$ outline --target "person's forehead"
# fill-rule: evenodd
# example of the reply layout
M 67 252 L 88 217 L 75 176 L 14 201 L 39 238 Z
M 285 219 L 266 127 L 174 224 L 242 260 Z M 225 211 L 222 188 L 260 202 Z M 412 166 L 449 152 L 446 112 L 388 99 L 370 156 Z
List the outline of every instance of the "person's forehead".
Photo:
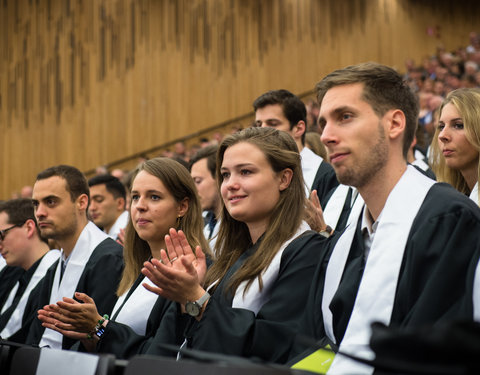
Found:
M 347 84 L 335 86 L 331 88 L 327 91 L 323 97 L 320 107 L 320 115 L 327 110 L 331 110 L 337 107 L 343 107 L 350 106 L 356 104 L 369 104 L 365 100 L 363 96 L 364 85 L 361 83 L 355 83 L 351 84 Z
M 67 190 L 67 185 L 66 180 L 61 177 L 57 176 L 53 176 L 48 178 L 39 180 L 36 181 L 33 190 L 33 199 L 39 200 L 49 196 L 57 196 L 61 197 L 69 194 Z
M 194 163 L 191 168 L 191 175 L 196 174 L 208 172 L 208 159 L 206 158 L 202 158 Z
M 260 108 L 259 107 L 255 113 L 255 114 L 256 119 L 263 118 L 261 119 L 276 118 L 285 118 L 285 116 L 282 105 L 280 104 L 270 104 Z
M 263 151 L 256 145 L 249 142 L 239 142 L 229 147 L 225 150 L 224 157 L 222 163 L 222 169 L 230 169 L 242 167 L 246 165 L 256 165 L 261 166 L 265 165 L 270 166 L 270 165 Z
M 90 190 L 90 195 L 92 196 L 96 195 L 100 195 L 104 196 L 109 195 L 113 196 L 113 194 L 108 191 L 105 184 L 97 184 L 99 185 L 94 185 L 89 188 Z
M 1 211 L 0 214 L 0 230 L 6 229 L 6 228 L 10 223 L 9 219 L 9 215 L 4 211 Z

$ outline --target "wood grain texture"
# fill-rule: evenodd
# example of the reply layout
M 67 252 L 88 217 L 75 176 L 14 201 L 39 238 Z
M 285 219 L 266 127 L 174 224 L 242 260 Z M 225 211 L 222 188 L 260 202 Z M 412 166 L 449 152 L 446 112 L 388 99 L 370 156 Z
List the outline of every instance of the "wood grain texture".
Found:
M 373 60 L 402 69 L 404 60 L 409 56 L 419 61 L 425 54 L 433 54 L 439 42 L 449 49 L 468 44 L 468 32 L 479 28 L 479 2 L 472 0 L 457 1 L 436 0 L 171 0 L 1 0 L 0 5 L 0 199 L 6 199 L 23 185 L 33 184 L 36 174 L 45 168 L 60 163 L 72 164 L 85 171 L 176 139 L 250 112 L 251 103 L 260 94 L 270 89 L 285 88 L 297 93 L 309 91 L 323 75 L 334 69 L 359 62 Z M 426 35 L 428 26 L 438 30 L 438 36 Z

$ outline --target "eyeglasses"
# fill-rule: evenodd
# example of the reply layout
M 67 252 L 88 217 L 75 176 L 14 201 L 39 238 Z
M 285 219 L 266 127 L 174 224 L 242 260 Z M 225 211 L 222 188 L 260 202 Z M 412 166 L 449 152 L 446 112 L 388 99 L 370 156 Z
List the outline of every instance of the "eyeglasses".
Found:
M 7 232 L 16 227 L 21 227 L 21 225 L 14 225 L 6 229 L 2 230 L 0 230 L 0 241 L 3 241 L 5 238 Z

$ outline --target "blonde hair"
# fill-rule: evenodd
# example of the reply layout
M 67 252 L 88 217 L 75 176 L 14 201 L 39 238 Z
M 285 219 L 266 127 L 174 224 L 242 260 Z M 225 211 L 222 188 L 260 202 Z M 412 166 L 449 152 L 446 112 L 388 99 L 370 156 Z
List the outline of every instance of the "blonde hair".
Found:
M 167 158 L 157 158 L 146 161 L 137 167 L 133 174 L 132 181 L 140 171 L 144 171 L 160 179 L 160 180 L 177 202 L 181 202 L 183 199 L 188 198 L 188 209 L 180 221 L 180 229 L 184 232 L 188 242 L 193 248 L 199 245 L 206 254 L 211 255 L 209 247 L 203 233 L 203 228 L 204 224 L 199 200 L 193 180 L 187 169 L 175 160 Z M 118 297 L 123 295 L 133 284 L 139 275 L 144 262 L 148 260 L 152 254 L 148 243 L 140 238 L 134 228 L 130 219 L 125 233 L 124 256 L 125 266 L 122 277 L 117 292 Z
M 217 156 L 217 167 L 218 185 L 221 186 L 223 179 L 220 173 L 225 152 L 229 147 L 242 142 L 248 143 L 257 147 L 262 151 L 274 172 L 280 172 L 288 168 L 293 172 L 292 180 L 287 188 L 280 192 L 280 197 L 271 215 L 270 222 L 257 251 L 247 259 L 243 265 L 236 271 L 229 282 L 227 290 L 234 292 L 243 281 L 247 281 L 245 292 L 258 277 L 261 289 L 263 285 L 261 275 L 271 262 L 283 243 L 293 235 L 301 224 L 306 200 L 299 154 L 295 141 L 288 133 L 279 131 L 272 128 L 249 128 L 224 139 L 220 145 Z M 234 219 L 223 205 L 220 227 L 215 249 L 218 259 L 207 272 L 205 283 L 207 287 L 217 280 L 221 280 L 237 260 L 251 245 L 250 233 L 245 223 Z
M 480 152 L 480 90 L 471 88 L 461 88 L 453 91 L 449 93 L 440 108 L 440 113 L 447 104 L 451 103 L 459 113 L 463 121 L 466 139 L 476 150 Z M 429 161 L 436 176 L 438 181 L 442 182 L 446 182 L 450 184 L 459 191 L 465 194 L 470 194 L 472 190 L 468 187 L 467 183 L 459 170 L 448 167 L 444 158 L 441 153 L 438 137 L 440 132 L 437 125 L 431 145 L 431 152 Z M 480 179 L 480 162 L 477 167 L 477 183 Z

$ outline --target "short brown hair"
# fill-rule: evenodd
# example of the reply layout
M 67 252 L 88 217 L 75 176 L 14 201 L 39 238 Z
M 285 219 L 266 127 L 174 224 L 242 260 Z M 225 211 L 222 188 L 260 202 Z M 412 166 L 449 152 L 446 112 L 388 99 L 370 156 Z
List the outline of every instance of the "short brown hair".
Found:
M 191 159 L 189 166 L 190 173 L 193 165 L 193 164 L 203 159 L 207 159 L 207 167 L 213 179 L 216 179 L 216 158 L 218 149 L 218 145 L 210 145 L 200 149 Z
M 8 216 L 8 223 L 13 225 L 22 226 L 27 220 L 31 220 L 35 223 L 36 229 L 38 235 L 42 241 L 46 242 L 46 240 L 42 238 L 39 230 L 37 225 L 37 221 L 34 212 L 34 208 L 32 200 L 27 198 L 22 198 L 18 199 L 13 199 L 5 201 L 0 202 L 0 213 L 5 212 Z
M 85 194 L 90 199 L 89 188 L 86 178 L 83 173 L 75 167 L 67 165 L 58 165 L 46 169 L 38 174 L 36 180 L 41 180 L 56 176 L 63 178 L 66 182 L 66 188 L 69 193 L 71 197 L 71 201 L 74 202 L 80 195 Z
M 403 142 L 403 154 L 406 160 L 407 153 L 410 147 L 417 129 L 417 121 L 419 109 L 418 100 L 400 74 L 390 67 L 376 63 L 370 62 L 349 66 L 343 69 L 336 70 L 325 77 L 318 83 L 315 88 L 320 106 L 327 91 L 334 87 L 343 85 L 359 83 L 363 84 L 363 90 L 362 97 L 372 108 L 377 115 L 381 117 L 388 111 L 392 109 L 398 109 L 402 111 L 406 118 L 406 125 Z

